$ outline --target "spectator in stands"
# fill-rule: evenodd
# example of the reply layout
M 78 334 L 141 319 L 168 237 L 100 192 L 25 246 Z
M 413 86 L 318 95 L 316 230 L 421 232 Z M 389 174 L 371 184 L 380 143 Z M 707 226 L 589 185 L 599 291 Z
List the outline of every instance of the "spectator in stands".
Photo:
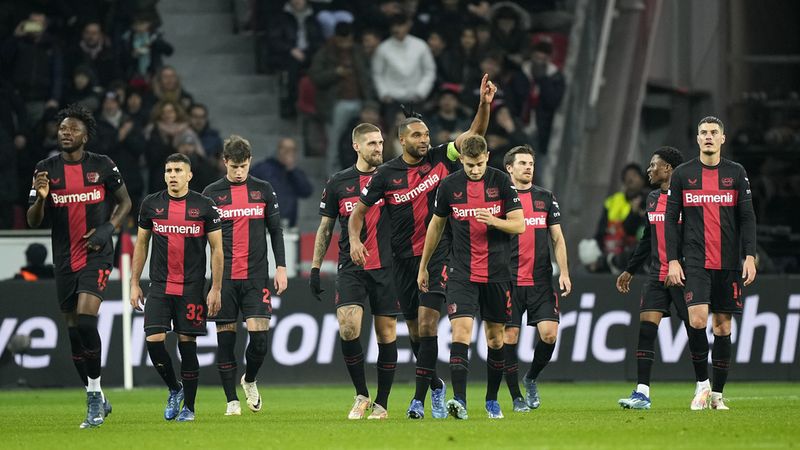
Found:
M 192 170 L 192 178 L 189 183 L 189 188 L 198 192 L 202 192 L 207 185 L 217 180 L 221 175 L 216 161 L 209 158 L 203 153 L 199 138 L 193 133 L 185 133 L 179 137 L 176 147 L 177 152 L 188 156 L 191 162 Z
M 461 31 L 465 28 L 469 27 L 475 22 L 472 18 L 468 16 L 467 11 L 461 0 L 442 0 L 439 2 L 434 2 L 431 6 L 430 15 L 431 29 L 440 32 L 447 45 L 452 48 L 456 46 L 460 37 Z
M 222 150 L 223 143 L 218 130 L 211 128 L 208 116 L 208 109 L 204 104 L 196 103 L 189 108 L 189 122 L 191 127 L 198 136 L 208 158 L 220 159 Z
M 178 143 L 183 135 L 188 134 L 196 135 L 189 125 L 186 112 L 179 104 L 171 100 L 162 100 L 153 109 L 150 122 L 144 130 L 144 135 L 147 142 L 145 157 L 149 171 L 148 192 L 155 192 L 164 188 L 163 173 L 164 162 L 169 155 L 177 151 Z M 205 154 L 203 147 L 199 143 L 196 151 Z
M 489 74 L 489 79 L 493 80 L 498 87 L 498 91 L 494 101 L 502 100 L 509 109 L 514 117 L 521 117 L 524 109 L 528 103 L 528 99 L 530 92 L 530 81 L 517 65 L 506 59 L 502 53 L 495 51 L 485 55 L 481 61 L 480 66 L 481 71 L 480 76 L 484 73 Z M 479 90 L 474 89 L 467 92 L 465 104 L 478 104 Z M 479 85 L 478 79 L 467 85 L 474 86 Z
M 566 81 L 564 75 L 552 61 L 553 45 L 547 41 L 540 41 L 533 46 L 529 65 L 527 65 L 533 85 L 533 107 L 537 130 L 537 151 L 543 154 L 547 154 L 554 116 L 565 94 L 566 88 Z
M 428 34 L 427 43 L 431 51 L 436 68 L 436 78 L 435 85 L 440 85 L 444 83 L 456 83 L 460 82 L 460 70 L 458 54 L 451 49 L 440 31 L 434 30 Z
M 405 14 L 402 2 L 397 0 L 366 0 L 361 2 L 361 6 L 357 18 L 358 23 L 366 25 L 375 30 L 388 30 L 391 25 L 393 17 Z
M 144 153 L 146 144 L 140 127 L 122 109 L 119 96 L 114 91 L 107 91 L 104 97 L 101 110 L 97 118 L 96 133 L 98 137 L 91 142 L 95 143 L 93 151 L 107 155 L 115 162 L 124 179 L 131 200 L 133 204 L 131 210 L 135 215 L 138 210 L 138 206 L 145 193 L 144 179 L 140 165 L 140 161 Z
M 144 129 L 147 125 L 149 121 L 149 117 L 148 113 L 143 106 L 143 95 L 141 89 L 132 88 L 128 88 L 125 101 L 125 112 L 134 122 L 140 129 Z
M 283 138 L 279 140 L 275 156 L 267 158 L 253 166 L 250 172 L 253 176 L 269 182 L 274 188 L 281 211 L 281 217 L 288 222 L 288 226 L 293 228 L 297 226 L 298 208 L 298 199 L 310 197 L 313 189 L 304 171 L 297 166 L 297 145 L 294 139 L 288 138 Z
M 289 0 L 285 5 L 283 10 L 274 20 L 268 31 L 269 37 L 269 65 L 280 72 L 280 99 L 279 110 L 281 117 L 287 118 L 295 117 L 298 85 L 299 79 L 310 65 L 312 56 L 323 43 L 322 33 L 313 11 L 306 0 Z
M 465 90 L 463 85 L 470 80 L 480 79 L 482 75 L 480 72 L 480 60 L 482 56 L 479 51 L 477 44 L 476 29 L 473 27 L 465 27 L 461 31 L 457 46 L 454 52 L 451 52 L 454 56 L 455 61 L 454 78 L 452 82 L 457 83 L 462 86 L 462 95 Z M 462 96 L 462 102 L 465 97 Z
M 520 121 L 514 116 L 509 108 L 504 103 L 497 101 L 492 113 L 486 135 L 488 147 L 492 149 L 490 156 L 489 165 L 499 169 L 503 168 L 503 158 L 507 151 L 514 147 L 522 145 L 530 145 L 531 141 L 529 137 L 524 131 Z
M 91 21 L 84 26 L 81 36 L 81 40 L 70 48 L 66 54 L 66 62 L 68 73 L 73 73 L 75 68 L 80 65 L 88 66 L 96 76 L 99 85 L 108 88 L 111 82 L 123 76 L 118 56 L 110 41 L 103 32 L 98 22 Z
M 426 122 L 429 128 L 431 140 L 431 145 L 437 145 L 449 142 L 453 140 L 460 134 L 470 128 L 471 118 L 464 111 L 459 101 L 459 87 L 451 84 L 446 84 L 440 89 L 437 107 L 431 116 L 426 118 Z M 493 153 L 496 149 L 492 147 Z
M 25 252 L 26 260 L 26 265 L 21 268 L 19 273 L 15 274 L 13 278 L 16 280 L 35 281 L 43 279 L 50 279 L 54 278 L 54 268 L 52 264 L 45 264 L 48 252 L 46 247 L 39 243 L 32 243 L 27 248 Z
M 28 18 L 20 22 L 15 29 L 13 35 L 4 42 L 0 51 L 0 61 L 10 80 L 17 90 L 25 103 L 29 120 L 32 124 L 40 120 L 46 107 L 58 107 L 62 95 L 63 77 L 63 57 L 61 48 L 53 37 L 47 33 L 47 20 L 45 15 L 40 13 L 31 13 Z
M 159 70 L 163 65 L 163 57 L 172 55 L 174 50 L 171 44 L 164 40 L 162 33 L 152 29 L 152 22 L 145 16 L 141 16 L 134 19 L 130 30 L 122 35 L 123 47 L 123 57 L 128 77 L 146 79 Z
M 84 65 L 80 65 L 75 68 L 72 74 L 71 85 L 66 91 L 63 99 L 65 104 L 77 104 L 92 112 L 98 111 L 100 104 L 100 100 L 99 96 L 102 92 L 102 88 L 96 85 L 95 75 L 90 67 Z
M 644 173 L 639 165 L 635 163 L 628 163 L 621 172 L 622 190 L 610 196 L 605 200 L 603 212 L 598 223 L 595 239 L 603 254 L 599 267 L 594 268 L 598 271 L 605 271 L 609 269 L 615 274 L 621 273 L 624 268 L 638 241 L 639 233 L 644 223 L 644 213 L 647 192 L 645 191 L 646 181 Z
M 145 100 L 144 105 L 146 109 L 159 101 L 168 101 L 177 103 L 186 111 L 194 102 L 193 96 L 183 88 L 177 71 L 172 66 L 163 66 L 158 70 L 157 74 L 154 78 L 152 86 L 152 91 Z
M 339 22 L 335 28 L 335 34 L 321 50 L 314 56 L 309 75 L 316 88 L 316 100 L 317 110 L 326 124 L 326 131 L 328 143 L 326 154 L 328 173 L 332 174 L 343 168 L 339 164 L 338 144 L 340 136 L 345 132 L 346 125 L 359 114 L 364 101 L 374 99 L 374 90 L 366 57 L 360 47 L 354 44 L 352 25 L 346 22 Z
M 2 164 L 0 168 L 0 229 L 13 228 L 15 211 L 14 207 L 18 199 L 18 189 L 28 190 L 19 183 L 19 179 L 30 181 L 30 173 L 21 173 L 18 168 L 18 155 L 23 156 L 27 152 L 28 140 L 26 135 L 28 131 L 27 116 L 24 103 L 20 97 L 6 80 L 0 79 L 0 160 Z
M 505 53 L 506 57 L 517 64 L 522 62 L 530 41 L 527 30 L 527 25 L 531 21 L 526 11 L 517 5 L 511 2 L 505 2 L 494 10 L 491 21 L 492 28 L 491 33 L 493 43 Z
M 364 31 L 361 36 L 361 45 L 364 52 L 367 58 L 368 63 L 370 63 L 378 47 L 382 41 L 382 35 L 375 29 L 371 28 Z
M 393 17 L 391 28 L 391 36 L 382 42 L 377 49 L 372 61 L 372 74 L 378 97 L 382 103 L 384 109 L 383 113 L 389 123 L 399 109 L 400 103 L 411 104 L 424 101 L 432 90 L 436 75 L 436 67 L 430 50 L 424 40 L 408 34 L 412 23 L 407 17 L 402 15 Z
M 351 24 L 351 26 L 355 19 L 353 12 L 358 8 L 353 6 L 351 1 L 343 0 L 326 0 L 316 1 L 312 0 L 316 12 L 317 10 L 316 19 L 319 24 L 324 40 L 330 39 L 335 33 L 335 29 L 338 24 L 344 22 Z

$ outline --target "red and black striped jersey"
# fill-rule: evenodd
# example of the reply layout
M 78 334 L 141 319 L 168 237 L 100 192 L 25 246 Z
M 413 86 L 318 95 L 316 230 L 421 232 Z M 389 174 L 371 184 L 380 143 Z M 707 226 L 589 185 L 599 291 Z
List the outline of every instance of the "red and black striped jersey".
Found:
M 348 221 L 359 200 L 360 191 L 368 184 L 374 172 L 370 173 L 362 173 L 353 166 L 333 175 L 328 181 L 322 194 L 319 213 L 323 216 L 335 219 L 339 218 L 340 230 L 338 271 L 361 269 L 351 261 L 348 228 Z M 361 240 L 369 253 L 364 266 L 364 270 L 370 270 L 391 267 L 391 234 L 392 230 L 384 200 L 381 198 L 367 211 L 361 233 Z
M 642 237 L 629 261 L 625 270 L 632 274 L 636 273 L 645 261 L 650 257 L 650 275 L 651 279 L 664 282 L 668 273 L 668 262 L 666 250 L 665 223 L 665 216 L 668 194 L 659 188 L 649 193 L 646 202 L 645 228 Z M 681 226 L 680 220 L 677 226 Z
M 223 279 L 257 279 L 264 280 L 268 278 L 268 250 L 266 235 L 269 230 L 276 266 L 285 266 L 285 251 L 280 220 L 280 210 L 274 190 L 270 183 L 249 175 L 245 181 L 236 184 L 224 177 L 206 187 L 202 193 L 215 203 L 222 221 L 223 245 L 225 259 Z
M 442 180 L 451 173 L 461 168 L 460 164 L 448 158 L 448 144 L 442 144 L 429 150 L 423 159 L 417 164 L 409 165 L 399 156 L 380 166 L 361 194 L 360 200 L 369 207 L 384 199 L 390 215 L 392 234 L 392 248 L 397 258 L 405 258 L 422 255 L 427 227 L 433 214 L 436 190 Z M 449 232 L 447 230 L 437 251 L 449 248 Z
M 561 216 L 558 203 L 551 191 L 534 185 L 530 189 L 517 191 L 524 215 L 526 227 L 525 232 L 511 237 L 511 273 L 514 284 L 518 286 L 548 285 L 552 283 L 552 267 L 550 255 L 550 239 L 549 226 L 560 224 Z
M 124 183 L 114 162 L 106 156 L 84 151 L 84 157 L 78 162 L 67 162 L 59 154 L 40 161 L 36 165 L 33 178 L 40 172 L 47 171 L 50 182 L 50 190 L 45 205 L 45 212 L 50 211 L 52 222 L 52 244 L 54 265 L 57 273 L 77 272 L 87 265 L 87 260 L 96 258 L 111 261 L 114 249 L 110 238 L 99 252 L 88 252 L 86 247 L 87 239 L 82 238 L 88 231 L 109 221 L 114 205 L 113 195 Z M 29 204 L 34 204 L 37 195 L 32 186 L 29 197 Z
M 738 270 L 745 255 L 755 256 L 756 246 L 756 225 L 749 182 L 745 169 L 739 164 L 723 158 L 717 166 L 706 166 L 696 158 L 677 167 L 672 174 L 665 215 L 666 225 L 666 249 L 668 261 L 677 260 L 682 255 L 687 266 L 721 269 Z M 683 221 L 682 231 L 677 225 L 681 214 Z
M 141 204 L 138 223 L 139 227 L 152 232 L 152 244 L 150 270 L 151 289 L 165 289 L 161 294 L 182 296 L 184 284 L 204 281 L 206 272 L 206 254 L 207 234 L 220 229 L 222 225 L 220 217 L 211 199 L 191 190 L 184 196 L 179 198 L 171 197 L 166 189 L 147 196 Z
M 519 198 L 507 174 L 488 166 L 481 180 L 476 181 L 470 180 L 464 171 L 459 171 L 445 178 L 439 187 L 437 193 L 434 213 L 440 217 L 448 217 L 452 232 L 452 245 L 449 263 L 449 278 L 456 280 L 467 280 L 480 283 L 510 281 L 511 277 L 510 264 L 511 239 L 509 234 L 478 222 L 475 217 L 477 209 L 488 209 L 494 217 L 505 218 L 507 213 L 521 208 Z

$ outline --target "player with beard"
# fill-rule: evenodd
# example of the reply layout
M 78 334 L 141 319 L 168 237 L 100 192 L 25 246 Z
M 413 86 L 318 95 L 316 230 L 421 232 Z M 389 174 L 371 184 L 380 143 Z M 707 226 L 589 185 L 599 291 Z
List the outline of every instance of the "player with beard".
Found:
M 397 359 L 396 332 L 396 318 L 401 312 L 394 287 L 391 264 L 391 230 L 383 200 L 367 212 L 364 226 L 360 227 L 360 238 L 370 250 L 362 266 L 354 264 L 350 258 L 348 222 L 353 220 L 351 213 L 358 201 L 358 196 L 383 160 L 383 139 L 380 129 L 373 124 L 361 123 L 352 130 L 352 145 L 358 157 L 355 165 L 333 175 L 326 184 L 320 204 L 321 221 L 316 235 L 310 280 L 311 293 L 321 302 L 320 266 L 330 243 L 336 219 L 339 219 L 341 233 L 339 241 L 339 260 L 334 301 L 338 321 L 341 347 L 345 362 L 356 392 L 355 400 L 347 419 L 362 419 L 370 405 L 373 410 L 367 419 L 387 419 L 388 398 L 393 381 Z M 372 406 L 365 378 L 364 359 L 360 336 L 365 305 L 367 299 L 374 318 L 378 347 L 377 367 L 378 393 Z
M 249 175 L 251 156 L 250 142 L 240 136 L 234 135 L 225 140 L 222 157 L 226 168 L 226 176 L 204 188 L 203 194 L 214 200 L 222 219 L 223 251 L 225 258 L 220 312 L 215 318 L 218 344 L 217 365 L 227 402 L 225 415 L 241 415 L 241 408 L 235 386 L 237 367 L 235 352 L 237 321 L 240 310 L 250 338 L 245 351 L 246 367 L 240 382 L 245 393 L 247 406 L 254 413 L 261 410 L 262 404 L 256 381 L 256 376 L 267 353 L 268 341 L 267 336 L 272 311 L 270 294 L 266 236 L 268 231 L 276 269 L 273 286 L 279 296 L 287 288 L 285 253 L 279 206 L 272 184 Z
M 525 232 L 511 237 L 512 316 L 505 329 L 504 338 L 506 381 L 513 400 L 514 412 L 526 412 L 541 406 L 536 380 L 541 371 L 547 366 L 555 349 L 559 320 L 559 298 L 553 287 L 553 278 L 550 248 L 551 241 L 559 269 L 559 285 L 562 297 L 566 297 L 571 291 L 566 245 L 560 223 L 562 219 L 558 204 L 553 193 L 533 184 L 535 157 L 533 149 L 526 145 L 513 148 L 504 156 L 504 165 L 509 173 L 517 191 L 525 220 Z M 522 319 L 522 314 L 527 311 L 527 325 L 536 327 L 539 336 L 532 363 L 522 381 L 527 391 L 524 401 L 519 390 L 517 347 Z
M 429 128 L 418 116 L 406 118 L 398 128 L 398 136 L 404 153 L 382 165 L 362 192 L 349 223 L 350 255 L 355 264 L 363 266 L 370 250 L 359 240 L 364 217 L 371 206 L 382 200 L 390 214 L 394 259 L 395 281 L 403 314 L 408 327 L 413 352 L 417 358 L 415 394 L 407 411 L 407 417 L 420 420 L 424 415 L 424 399 L 430 387 L 432 416 L 441 419 L 448 417 L 445 402 L 446 386 L 436 374 L 436 363 L 438 352 L 438 325 L 445 292 L 447 259 L 450 251 L 449 231 L 444 237 L 432 257 L 428 269 L 431 276 L 428 292 L 420 293 L 416 280 L 428 225 L 433 215 L 436 190 L 439 184 L 446 176 L 461 168 L 457 161 L 462 143 L 470 136 L 482 136 L 486 132 L 490 114 L 490 105 L 498 88 L 484 74 L 480 87 L 480 104 L 469 130 L 460 135 L 452 142 L 431 148 Z
M 664 283 L 668 270 L 665 247 L 664 218 L 670 181 L 674 169 L 683 163 L 683 155 L 677 149 L 670 147 L 662 147 L 653 153 L 647 172 L 651 185 L 659 187 L 649 194 L 646 200 L 645 217 L 646 226 L 642 237 L 629 261 L 626 269 L 618 277 L 616 283 L 617 290 L 626 295 L 630 290 L 630 283 L 634 275 L 650 257 L 649 276 L 640 300 L 640 326 L 636 353 L 638 378 L 636 387 L 628 398 L 618 400 L 621 407 L 628 409 L 649 409 L 651 405 L 650 394 L 650 378 L 655 355 L 655 343 L 661 318 L 670 317 L 670 304 L 674 305 L 677 314 L 688 330 L 688 310 L 683 298 L 683 290 L 678 287 L 666 287 Z
M 137 239 L 134 251 L 130 284 L 130 302 L 132 307 L 141 311 L 145 301 L 140 285 L 140 279 L 148 254 L 151 236 L 153 244 L 149 278 L 150 284 L 144 316 L 144 328 L 148 353 L 155 369 L 168 387 L 169 393 L 163 418 L 182 422 L 195 421 L 195 400 L 198 386 L 199 370 L 196 337 L 206 335 L 206 317 L 215 317 L 221 307 L 221 294 L 224 260 L 220 215 L 211 199 L 187 188 L 192 175 L 190 159 L 184 154 L 175 153 L 168 156 L 165 163 L 164 178 L 168 188 L 152 194 L 144 199 L 140 208 Z M 181 383 L 177 379 L 165 343 L 167 330 L 178 334 L 178 348 L 181 358 Z M 212 281 L 207 300 L 203 298 L 206 272 L 206 243 L 211 247 L 211 269 Z
M 58 299 L 67 324 L 73 362 L 87 391 L 87 415 L 80 428 L 100 427 L 112 406 L 105 400 L 101 387 L 101 339 L 97 329 L 99 307 L 111 272 L 114 251 L 112 237 L 115 229 L 130 212 L 131 202 L 119 170 L 111 159 L 85 150 L 87 144 L 95 135 L 95 119 L 89 111 L 75 104 L 57 112 L 59 154 L 38 162 L 35 169 L 26 220 L 32 228 L 40 226 L 47 211 L 52 221 L 52 245 Z
M 749 182 L 745 169 L 739 164 L 721 157 L 721 146 L 725 143 L 724 126 L 720 119 L 709 116 L 699 121 L 697 137 L 700 155 L 675 169 L 671 178 L 665 215 L 666 254 L 669 262 L 666 284 L 670 286 L 684 286 L 684 300 L 688 306 L 689 328 L 689 347 L 697 379 L 695 395 L 690 406 L 692 410 L 712 409 L 727 410 L 722 394 L 727 378 L 731 359 L 731 315 L 742 313 L 744 299 L 741 285 L 748 286 L 756 279 L 756 222 Z M 707 363 L 709 348 L 706 332 L 710 309 L 714 339 L 712 356 L 713 386 L 709 384 Z M 685 271 L 679 260 L 682 255 L 685 262 Z M 682 218 L 682 227 L 677 226 Z

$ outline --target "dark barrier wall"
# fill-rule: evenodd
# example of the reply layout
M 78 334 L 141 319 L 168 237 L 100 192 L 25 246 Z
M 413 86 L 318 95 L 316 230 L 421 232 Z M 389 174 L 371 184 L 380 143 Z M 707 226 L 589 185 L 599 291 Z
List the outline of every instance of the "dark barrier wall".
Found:
M 552 364 L 541 376 L 545 379 L 574 380 L 614 380 L 635 379 L 636 363 L 633 357 L 638 331 L 638 294 L 643 277 L 637 277 L 634 293 L 624 296 L 616 292 L 613 279 L 610 275 L 573 278 L 575 292 L 560 303 L 562 312 L 560 334 Z M 71 362 L 67 332 L 58 309 L 54 282 L 0 282 L 0 387 L 24 384 L 35 387 L 50 386 L 80 386 Z M 285 295 L 273 298 L 274 313 L 270 335 L 269 354 L 260 374 L 261 383 L 349 382 L 340 352 L 336 317 L 331 303 L 319 303 L 309 295 L 306 279 L 293 279 Z M 732 380 L 798 380 L 800 375 L 797 353 L 800 322 L 800 278 L 760 276 L 755 286 L 747 289 L 743 316 L 735 320 L 733 331 L 734 350 Z M 101 307 L 99 327 L 103 342 L 104 385 L 122 385 L 121 309 L 119 282 L 109 284 L 108 298 Z M 653 379 L 660 380 L 692 380 L 685 330 L 674 320 L 661 322 Z M 150 365 L 144 343 L 143 314 L 136 312 L 133 319 L 132 357 L 135 383 L 139 385 L 162 383 Z M 214 325 L 210 323 L 208 336 L 197 339 L 203 384 L 218 384 L 214 355 L 216 344 Z M 400 321 L 398 333 L 399 359 L 397 382 L 411 382 L 415 375 L 405 325 Z M 484 378 L 485 334 L 476 327 L 473 338 L 471 379 Z M 374 378 L 377 344 L 370 323 L 365 323 L 362 335 L 368 362 L 368 377 Z M 439 327 L 439 369 L 446 373 L 449 353 L 449 324 L 445 317 Z M 532 359 L 536 336 L 532 328 L 524 327 L 520 340 L 519 357 L 524 364 Z M 7 348 L 14 335 L 31 336 L 31 348 L 24 354 L 12 354 Z M 334 290 L 332 280 L 323 280 L 324 295 L 330 298 Z M 247 333 L 239 332 L 238 355 L 242 355 Z M 168 340 L 173 351 L 177 341 L 171 336 Z

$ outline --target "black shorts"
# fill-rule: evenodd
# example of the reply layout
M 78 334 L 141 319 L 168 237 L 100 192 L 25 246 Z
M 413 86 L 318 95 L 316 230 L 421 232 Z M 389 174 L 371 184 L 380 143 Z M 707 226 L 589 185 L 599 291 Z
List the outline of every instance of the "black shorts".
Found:
M 87 293 L 96 296 L 102 301 L 104 298 L 104 293 L 112 268 L 110 262 L 106 263 L 98 261 L 90 262 L 88 265 L 79 271 L 70 273 L 56 273 L 55 278 L 58 298 L 61 311 L 65 313 L 76 311 L 77 307 L 78 297 L 80 293 Z
M 357 305 L 364 308 L 367 298 L 369 302 L 371 314 L 381 316 L 396 316 L 401 314 L 400 306 L 394 286 L 391 269 L 384 268 L 371 270 L 350 270 L 338 273 L 336 279 L 335 305 L 337 309 L 344 306 Z
M 522 314 L 527 311 L 527 325 L 534 326 L 540 322 L 545 321 L 550 321 L 559 322 L 560 314 L 558 296 L 551 284 L 545 284 L 533 286 L 512 286 L 512 310 L 510 319 L 506 325 L 512 327 L 520 327 L 522 322 Z
M 666 287 L 663 282 L 653 279 L 649 279 L 645 284 L 640 300 L 640 312 L 654 311 L 662 313 L 663 317 L 670 317 L 671 313 L 670 304 L 674 304 L 677 315 L 682 321 L 686 321 L 688 317 L 688 311 L 686 302 L 684 300 L 684 293 L 682 288 L 678 287 Z
M 421 257 L 413 257 L 394 260 L 394 276 L 402 312 L 406 320 L 417 320 L 419 306 L 424 306 L 440 312 L 445 302 L 445 294 L 447 286 L 447 256 L 435 255 L 428 265 L 429 279 L 428 285 L 429 289 L 428 293 L 420 293 L 417 279 Z
M 688 266 L 685 270 L 685 280 L 684 299 L 687 306 L 702 304 L 709 304 L 711 313 L 719 313 L 742 314 L 743 304 L 740 272 L 735 270 L 715 270 Z
M 184 295 L 180 296 L 158 293 L 164 290 L 156 288 L 151 283 L 150 293 L 145 303 L 144 313 L 145 319 L 144 324 L 145 334 L 148 336 L 172 330 L 176 333 L 185 335 L 198 336 L 206 335 L 207 307 L 205 296 L 204 282 L 195 282 L 184 285 Z
M 222 284 L 221 297 L 221 308 L 217 316 L 208 320 L 220 323 L 229 323 L 236 322 L 240 311 L 244 320 L 251 318 L 271 318 L 272 308 L 268 279 L 253 279 L 233 280 L 225 279 Z
M 476 283 L 470 281 L 452 280 L 448 281 L 447 292 L 447 307 L 450 320 L 461 317 L 475 317 L 479 311 L 482 321 L 498 323 L 506 323 L 510 320 L 512 305 L 510 289 L 511 282 Z

